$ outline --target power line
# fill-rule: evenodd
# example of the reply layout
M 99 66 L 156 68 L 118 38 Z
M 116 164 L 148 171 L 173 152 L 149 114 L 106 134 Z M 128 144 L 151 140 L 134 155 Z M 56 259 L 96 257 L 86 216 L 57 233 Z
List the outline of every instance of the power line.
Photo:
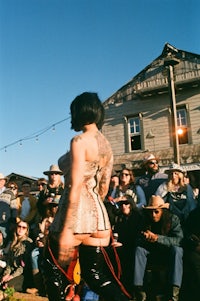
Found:
M 22 145 L 22 142 L 25 141 L 29 140 L 36 139 L 36 142 L 37 141 L 39 137 L 45 133 L 50 130 L 55 130 L 55 126 L 62 123 L 70 118 L 69 116 L 68 118 L 66 118 L 62 120 L 52 124 L 49 126 L 36 132 L 25 137 L 17 140 L 11 143 L 0 148 L 0 151 L 4 150 L 6 152 L 8 148 L 16 144 Z

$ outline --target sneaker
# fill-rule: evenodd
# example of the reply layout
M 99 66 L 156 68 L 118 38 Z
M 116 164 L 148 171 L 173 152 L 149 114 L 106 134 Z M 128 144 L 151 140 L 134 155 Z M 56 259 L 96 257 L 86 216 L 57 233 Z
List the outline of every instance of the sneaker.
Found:
M 142 287 L 136 287 L 135 293 L 136 297 L 136 301 L 146 301 L 147 299 L 145 298 L 147 298 L 146 294 L 143 290 Z

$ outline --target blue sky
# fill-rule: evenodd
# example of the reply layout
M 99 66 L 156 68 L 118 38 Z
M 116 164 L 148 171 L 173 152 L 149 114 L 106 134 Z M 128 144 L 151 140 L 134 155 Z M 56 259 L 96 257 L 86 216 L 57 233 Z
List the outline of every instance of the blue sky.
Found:
M 70 122 L 69 107 L 72 100 L 79 94 L 85 91 L 94 91 L 98 93 L 102 101 L 106 99 L 160 55 L 166 42 L 180 49 L 200 54 L 200 23 L 199 18 L 200 4 L 198 0 L 86 0 L 0 0 L 0 124 L 0 171 L 6 175 L 13 172 L 30 176 L 41 177 L 51 164 L 56 164 L 59 157 L 69 149 L 70 140 L 75 133 L 70 128 Z

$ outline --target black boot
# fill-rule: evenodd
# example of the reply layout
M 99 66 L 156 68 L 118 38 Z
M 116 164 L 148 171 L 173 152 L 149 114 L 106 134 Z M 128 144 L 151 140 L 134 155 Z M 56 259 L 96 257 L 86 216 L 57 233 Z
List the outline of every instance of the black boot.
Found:
M 66 292 L 66 288 L 69 284 L 69 283 L 66 278 L 56 266 L 48 259 L 44 259 L 43 265 L 44 269 L 44 278 L 46 289 L 48 296 L 49 301 L 63 301 L 65 300 Z
M 86 282 L 90 288 L 92 290 L 99 295 L 106 301 L 128 301 L 129 299 L 122 291 L 114 278 L 107 265 L 104 256 L 100 247 L 96 247 L 81 245 L 79 249 L 79 254 L 81 269 L 81 273 L 82 277 Z

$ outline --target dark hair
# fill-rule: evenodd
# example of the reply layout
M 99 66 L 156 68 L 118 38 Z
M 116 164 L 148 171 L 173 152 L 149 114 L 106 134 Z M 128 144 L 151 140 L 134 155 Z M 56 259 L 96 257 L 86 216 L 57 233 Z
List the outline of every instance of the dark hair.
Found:
M 120 173 L 120 177 L 122 175 L 123 171 L 127 171 L 126 170 L 129 172 L 130 178 L 130 183 L 134 183 L 135 182 L 135 178 L 134 174 L 132 170 L 128 168 L 123 168 Z
M 18 188 L 18 187 L 17 183 L 13 181 L 9 181 L 6 186 L 7 188 L 11 188 L 11 186 L 14 186 L 17 190 Z
M 75 131 L 79 131 L 82 130 L 84 125 L 95 123 L 100 130 L 102 126 L 104 118 L 104 108 L 97 94 L 97 93 L 88 92 L 84 92 L 73 100 L 70 107 L 71 113 L 71 128 L 75 130 Z
M 26 184 L 27 185 L 31 186 L 31 182 L 28 180 L 24 180 L 21 185 L 22 185 L 22 186 Z
M 40 178 L 37 180 L 37 184 L 46 184 L 47 186 L 47 180 L 44 178 Z
M 163 213 L 161 217 L 161 234 L 163 235 L 167 235 L 169 233 L 171 226 L 172 213 L 167 209 L 166 208 L 162 208 Z M 144 213 L 144 214 L 146 221 L 147 228 L 149 228 L 148 223 L 151 224 L 152 219 L 151 218 L 148 212 L 148 210 L 143 211 Z

